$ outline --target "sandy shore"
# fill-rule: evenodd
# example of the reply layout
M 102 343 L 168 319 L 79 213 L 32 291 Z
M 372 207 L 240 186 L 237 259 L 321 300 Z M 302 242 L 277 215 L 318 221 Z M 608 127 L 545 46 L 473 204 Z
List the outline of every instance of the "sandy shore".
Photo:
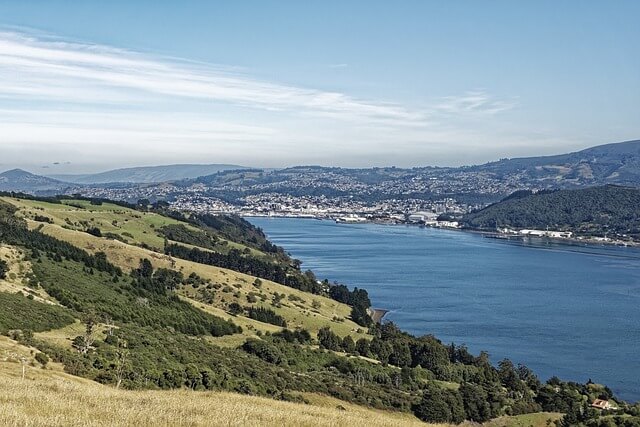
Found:
M 373 321 L 380 324 L 383 318 L 389 311 L 390 310 L 383 309 L 371 308 L 370 311 L 370 315 Z

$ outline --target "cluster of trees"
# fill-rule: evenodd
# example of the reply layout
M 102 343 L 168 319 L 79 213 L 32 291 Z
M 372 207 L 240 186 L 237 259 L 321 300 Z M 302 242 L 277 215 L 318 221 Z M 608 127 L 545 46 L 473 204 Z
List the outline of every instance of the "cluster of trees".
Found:
M 254 257 L 246 256 L 240 251 L 236 249 L 231 249 L 228 253 L 224 253 L 205 251 L 195 248 L 190 248 L 176 244 L 169 244 L 165 246 L 165 253 L 169 255 L 203 264 L 212 265 L 237 271 L 265 279 L 283 283 L 287 278 L 287 272 L 283 267 L 272 262 Z
M 253 256 L 247 255 L 236 249 L 232 249 L 225 253 L 205 251 L 195 248 L 188 248 L 184 246 L 176 244 L 169 244 L 165 246 L 165 253 L 169 255 L 199 263 L 230 269 L 264 279 L 273 281 L 297 289 L 317 294 L 322 293 L 323 289 L 322 285 L 317 283 L 315 276 L 313 274 L 303 273 L 290 267 L 285 267 L 280 264 Z
M 308 344 L 312 342 L 312 338 L 310 333 L 307 330 L 303 329 L 290 330 L 285 328 L 281 331 L 273 334 L 274 337 L 281 339 L 289 343 L 302 344 Z
M 327 326 L 318 330 L 318 342 L 321 348 L 334 351 L 343 351 L 349 353 L 354 353 L 356 350 L 356 345 L 352 337 L 348 335 L 342 338 L 336 334 Z M 361 340 L 368 341 L 363 339 Z
M 195 214 L 193 219 L 198 225 L 213 229 L 229 240 L 255 248 L 266 253 L 284 255 L 284 250 L 269 241 L 263 231 L 237 215 L 223 215 L 201 214 Z
M 352 306 L 351 317 L 353 321 L 362 326 L 367 327 L 371 325 L 372 320 L 368 313 L 368 309 L 372 306 L 367 291 L 363 289 L 354 288 L 351 292 L 346 285 L 338 284 L 329 286 L 329 296 L 333 299 L 346 304 Z
M 247 307 L 246 310 L 247 316 L 255 320 L 262 322 L 267 323 L 286 328 L 287 324 L 284 318 L 276 313 L 272 310 L 267 308 L 259 307 Z
M 139 289 L 143 289 L 155 294 L 162 295 L 167 295 L 168 292 L 173 291 L 185 283 L 184 275 L 179 271 L 164 268 L 160 268 L 154 271 L 152 263 L 147 259 L 141 259 L 138 269 L 132 270 L 131 275 L 133 279 L 133 285 Z
M 190 304 L 180 299 L 174 292 L 169 292 L 183 279 L 180 272 L 163 269 L 154 270 L 148 260 L 143 260 L 139 268 L 133 271 L 130 278 L 119 278 L 100 271 L 90 269 L 79 263 L 42 256 L 39 262 L 33 263 L 33 272 L 42 287 L 62 304 L 79 313 L 99 313 L 109 316 L 115 321 L 146 326 L 168 327 L 186 334 L 199 336 L 204 335 L 221 336 L 240 332 L 241 328 L 230 322 L 197 309 Z
M 428 383 L 423 392 L 421 401 L 413 406 L 413 412 L 419 419 L 430 422 L 454 423 L 455 424 L 461 423 L 466 418 L 465 407 L 461 394 L 457 391 L 439 387 L 432 383 Z
M 209 233 L 203 230 L 195 230 L 188 228 L 182 224 L 173 224 L 162 227 L 161 231 L 165 238 L 174 241 L 188 244 L 214 250 L 220 250 L 220 244 L 219 246 L 220 239 L 216 236 Z

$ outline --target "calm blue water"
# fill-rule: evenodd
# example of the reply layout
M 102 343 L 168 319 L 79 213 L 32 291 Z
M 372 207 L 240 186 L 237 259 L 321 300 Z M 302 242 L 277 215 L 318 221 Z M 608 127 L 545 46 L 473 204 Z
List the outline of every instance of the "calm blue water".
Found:
M 392 310 L 386 317 L 414 335 L 433 334 L 445 342 L 465 343 L 474 354 L 486 349 L 494 362 L 506 357 L 530 367 L 544 380 L 553 375 L 569 380 L 584 382 L 589 379 L 609 385 L 619 397 L 640 401 L 640 249 L 595 246 L 585 247 L 556 244 L 507 242 L 469 233 L 404 226 L 387 226 L 371 224 L 348 225 L 318 220 L 251 218 L 252 223 L 262 228 L 272 240 L 303 262 L 303 268 L 312 269 L 319 277 L 367 289 L 375 307 Z

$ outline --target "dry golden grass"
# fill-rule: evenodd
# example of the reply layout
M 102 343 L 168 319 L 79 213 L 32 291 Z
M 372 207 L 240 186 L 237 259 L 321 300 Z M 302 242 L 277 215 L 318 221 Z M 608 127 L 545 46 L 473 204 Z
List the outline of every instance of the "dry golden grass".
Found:
M 312 404 L 306 405 L 222 392 L 196 392 L 184 390 L 166 391 L 132 391 L 118 390 L 60 372 L 58 368 L 45 370 L 38 366 L 28 367 L 25 379 L 21 379 L 22 368 L 19 362 L 0 359 L 0 425 L 7 426 L 242 426 L 368 426 L 420 426 L 425 425 L 410 415 L 371 410 L 346 403 L 332 398 L 310 394 L 304 395 Z M 0 354 L 8 349 L 30 357 L 31 350 L 0 336 Z
M 79 320 L 76 319 L 74 323 L 59 329 L 55 329 L 43 332 L 38 332 L 34 334 L 36 338 L 42 339 L 52 344 L 68 349 L 72 348 L 72 342 L 75 337 L 85 334 L 86 329 L 86 325 Z M 106 336 L 107 326 L 101 323 L 97 323 L 94 328 L 94 336 L 96 340 L 104 340 Z

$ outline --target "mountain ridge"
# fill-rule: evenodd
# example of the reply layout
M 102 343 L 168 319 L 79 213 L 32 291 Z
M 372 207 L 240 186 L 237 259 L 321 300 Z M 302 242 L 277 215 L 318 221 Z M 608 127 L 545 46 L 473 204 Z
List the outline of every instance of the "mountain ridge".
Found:
M 547 156 L 502 159 L 480 165 L 444 168 L 429 166 L 409 168 L 381 167 L 359 169 L 312 166 L 297 166 L 281 169 L 252 168 L 236 165 L 215 164 L 205 165 L 192 164 L 136 167 L 119 169 L 90 175 L 56 175 L 42 176 L 15 169 L 0 174 L 0 191 L 18 191 L 47 194 L 60 193 L 65 190 L 94 186 L 112 187 L 142 185 L 159 185 L 170 182 L 181 188 L 196 184 L 233 190 L 237 193 L 275 191 L 296 195 L 308 194 L 341 195 L 347 187 L 339 188 L 342 182 L 352 181 L 357 188 L 367 187 L 369 193 L 378 193 L 371 187 L 388 182 L 404 183 L 416 180 L 447 183 L 451 187 L 447 193 L 459 196 L 463 193 L 482 193 L 483 189 L 478 186 L 479 180 L 489 183 L 485 187 L 505 186 L 499 192 L 503 197 L 518 189 L 537 189 L 576 188 L 611 184 L 631 186 L 640 186 L 640 139 L 625 142 L 605 144 L 570 153 Z M 429 195 L 430 189 L 418 191 L 409 188 L 408 193 Z M 383 191 L 378 197 L 391 196 Z M 300 188 L 301 183 L 306 183 L 309 188 Z M 465 182 L 456 188 L 456 183 Z
M 630 184 L 635 185 L 640 184 L 640 140 L 630 140 L 621 142 L 605 144 L 591 147 L 579 151 L 562 154 L 504 159 L 493 162 L 468 167 L 468 169 L 495 173 L 501 175 L 519 172 L 535 180 L 555 180 L 569 185 L 589 183 L 596 185 L 611 183 L 626 185 Z
M 44 176 L 34 174 L 25 170 L 16 168 L 0 173 L 0 191 L 15 191 L 38 192 L 50 192 L 61 191 L 71 186 L 72 184 Z
M 92 174 L 73 174 L 47 175 L 51 178 L 73 183 L 90 185 L 95 184 L 122 183 L 158 183 L 190 178 L 196 178 L 200 176 L 213 174 L 218 172 L 227 170 L 246 169 L 247 167 L 238 165 L 226 164 L 172 164 L 170 165 L 144 166 L 125 168 L 120 168 Z

